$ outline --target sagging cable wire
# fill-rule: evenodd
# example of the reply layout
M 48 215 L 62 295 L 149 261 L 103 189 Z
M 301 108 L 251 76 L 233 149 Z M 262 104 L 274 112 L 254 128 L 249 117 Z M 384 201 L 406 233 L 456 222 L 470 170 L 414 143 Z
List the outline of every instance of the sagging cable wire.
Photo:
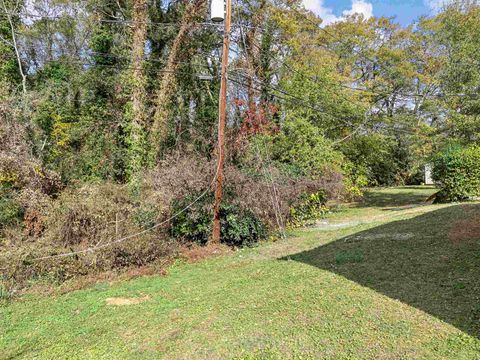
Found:
M 149 232 L 167 223 L 176 218 L 183 213 L 192 207 L 196 203 L 204 197 L 206 196 L 213 186 L 217 178 L 220 168 L 217 166 L 215 174 L 211 182 L 207 188 L 196 198 L 190 203 L 182 209 L 174 214 L 167 219 L 160 222 L 148 228 L 141 231 L 106 243 L 81 250 L 52 255 L 40 257 L 32 259 L 34 261 L 38 261 L 57 258 L 62 258 L 76 255 L 80 254 L 91 253 L 98 250 L 117 244 L 121 243 Z

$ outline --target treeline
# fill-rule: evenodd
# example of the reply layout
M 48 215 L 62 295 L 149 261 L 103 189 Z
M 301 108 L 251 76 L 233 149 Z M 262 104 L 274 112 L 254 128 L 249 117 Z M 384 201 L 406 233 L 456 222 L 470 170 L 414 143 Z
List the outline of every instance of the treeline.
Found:
M 4 99 L 12 96 L 20 113 L 16 118 L 28 128 L 31 152 L 46 167 L 59 173 L 65 183 L 75 180 L 108 180 L 127 182 L 142 169 L 151 166 L 172 150 L 195 151 L 210 157 L 214 148 L 218 101 L 220 47 L 223 29 L 208 22 L 207 2 L 105 1 L 5 1 L 1 18 L 1 76 Z M 416 172 L 431 153 L 447 137 L 469 142 L 476 139 L 478 108 L 478 7 L 468 3 L 454 4 L 435 17 L 422 19 L 411 28 L 403 28 L 386 18 L 364 19 L 357 15 L 324 28 L 319 27 L 321 21 L 295 3 L 259 1 L 235 4 L 233 15 L 229 96 L 230 104 L 229 130 L 236 138 L 306 127 L 332 143 L 334 150 L 346 157 L 355 173 L 366 177 L 370 185 L 414 181 Z M 236 154 L 235 142 L 230 142 L 232 161 Z
M 206 243 L 210 232 L 212 193 L 208 190 L 215 175 L 214 157 L 216 140 L 222 27 L 209 21 L 207 0 L 161 2 L 149 0 L 92 1 L 0 0 L 0 227 L 2 252 L 16 265 L 4 274 L 9 279 L 51 273 L 64 278 L 96 268 L 105 269 L 147 263 L 171 253 L 172 238 Z M 228 98 L 226 199 L 222 213 L 222 238 L 229 244 L 240 245 L 264 238 L 266 234 L 323 214 L 326 199 L 357 197 L 365 186 L 422 183 L 424 166 L 441 150 L 452 145 L 461 146 L 477 143 L 480 129 L 480 7 L 471 1 L 455 2 L 433 17 L 425 18 L 406 28 L 387 18 L 365 19 L 357 14 L 326 27 L 298 1 L 239 1 L 234 4 Z M 33 259 L 97 247 L 112 243 L 82 257 L 65 257 L 39 261 Z M 110 242 L 136 234 L 136 241 Z

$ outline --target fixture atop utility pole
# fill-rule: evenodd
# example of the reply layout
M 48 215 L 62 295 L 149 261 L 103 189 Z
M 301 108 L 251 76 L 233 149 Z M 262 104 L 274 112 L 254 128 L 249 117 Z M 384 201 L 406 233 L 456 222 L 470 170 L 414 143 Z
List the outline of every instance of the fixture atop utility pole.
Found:
M 211 3 L 211 9 L 210 18 L 212 22 L 220 23 L 224 21 L 225 15 L 225 4 L 224 0 L 212 0 Z
M 216 243 L 220 242 L 220 234 L 221 230 L 220 217 L 220 207 L 222 199 L 223 173 L 225 150 L 225 135 L 224 137 L 226 122 L 227 82 L 227 70 L 229 54 L 231 23 L 231 0 L 226 0 L 225 9 L 223 0 L 212 0 L 211 9 L 211 21 L 221 22 L 225 18 L 222 59 L 220 92 L 219 103 L 218 141 L 217 148 L 217 173 L 215 195 L 214 214 L 213 223 L 212 242 Z

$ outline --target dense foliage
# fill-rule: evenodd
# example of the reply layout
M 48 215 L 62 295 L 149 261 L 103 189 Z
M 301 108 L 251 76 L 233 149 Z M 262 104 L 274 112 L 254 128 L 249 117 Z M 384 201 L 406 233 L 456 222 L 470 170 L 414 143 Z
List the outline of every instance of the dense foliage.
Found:
M 42 255 L 78 252 L 102 245 L 100 255 L 66 258 L 45 268 L 72 273 L 76 263 L 80 273 L 96 268 L 103 270 L 148 262 L 170 253 L 172 243 L 181 238 L 206 243 L 210 229 L 211 195 L 196 199 L 196 194 L 210 194 L 216 171 L 215 162 L 222 30 L 207 21 L 208 1 L 194 0 L 160 2 L 148 0 L 92 1 L 0 0 L 0 252 L 18 260 Z M 351 199 L 362 195 L 362 187 L 421 183 L 423 166 L 452 139 L 464 146 L 477 145 L 480 134 L 480 67 L 479 37 L 480 7 L 469 1 L 452 3 L 434 16 L 420 19 L 413 27 L 403 27 L 388 18 L 368 18 L 355 13 L 327 26 L 298 1 L 288 2 L 259 0 L 234 3 L 228 95 L 226 199 L 222 212 L 223 238 L 230 245 L 249 244 L 265 236 L 266 232 L 284 229 L 288 223 L 300 224 L 322 216 L 326 199 Z M 476 168 L 467 164 L 459 167 L 466 182 L 459 192 L 448 194 L 449 201 L 474 196 L 470 173 Z M 437 179 L 448 188 L 451 181 L 447 175 L 456 151 L 437 159 Z M 141 234 L 139 241 L 103 246 L 121 235 L 129 239 Z M 468 161 L 473 161 L 476 150 L 466 150 Z M 125 226 L 110 227 L 120 216 Z M 170 216 L 187 207 L 175 220 Z
M 433 175 L 434 179 L 438 182 L 441 187 L 441 191 L 437 196 L 437 201 L 458 201 L 472 199 L 480 196 L 480 147 L 476 146 L 466 148 L 459 146 L 449 146 L 445 151 L 436 156 L 434 162 Z
M 290 208 L 290 214 L 289 225 L 293 227 L 297 227 L 307 225 L 315 221 L 324 216 L 330 209 L 326 206 L 327 196 L 323 191 L 319 191 L 314 193 L 309 194 L 305 194 L 299 202 L 299 203 L 294 206 Z
M 171 235 L 175 238 L 194 242 L 204 245 L 209 241 L 212 231 L 212 220 L 213 214 L 211 206 L 207 206 L 212 203 L 213 196 L 206 197 L 208 204 L 204 201 L 197 203 L 184 212 L 180 212 L 199 195 L 195 194 L 176 201 L 173 206 L 173 214 L 180 213 L 177 217 L 172 220 L 172 225 L 170 229 Z M 221 214 L 221 241 L 226 244 L 234 246 L 240 246 L 251 245 L 266 237 L 266 227 L 254 214 L 247 210 L 242 210 L 233 204 L 223 203 L 220 210 Z

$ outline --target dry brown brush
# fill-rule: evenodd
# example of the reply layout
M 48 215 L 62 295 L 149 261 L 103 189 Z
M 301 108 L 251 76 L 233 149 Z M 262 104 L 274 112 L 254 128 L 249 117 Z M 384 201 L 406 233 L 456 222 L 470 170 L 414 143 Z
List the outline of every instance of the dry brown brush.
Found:
M 113 183 L 87 184 L 72 184 L 54 196 L 49 195 L 38 186 L 27 186 L 21 191 L 20 202 L 25 209 L 29 209 L 31 215 L 24 217 L 23 232 L 6 232 L 3 240 L 0 244 L 0 267 L 4 284 L 14 288 L 21 288 L 33 281 L 43 280 L 61 282 L 77 276 L 150 264 L 177 256 L 181 245 L 180 239 L 172 239 L 169 232 L 170 220 L 178 214 L 171 204 L 192 194 L 203 194 L 207 213 L 212 209 L 209 200 L 216 171 L 216 162 L 190 153 L 189 156 L 169 156 L 155 168 L 145 173 L 137 192 L 132 193 L 128 186 Z M 338 196 L 341 191 L 341 177 L 336 173 L 318 180 L 292 179 L 272 167 L 267 173 L 252 175 L 230 164 L 225 170 L 226 178 L 225 201 L 253 214 L 272 231 L 286 223 L 290 209 L 303 194 L 323 189 L 331 196 Z

